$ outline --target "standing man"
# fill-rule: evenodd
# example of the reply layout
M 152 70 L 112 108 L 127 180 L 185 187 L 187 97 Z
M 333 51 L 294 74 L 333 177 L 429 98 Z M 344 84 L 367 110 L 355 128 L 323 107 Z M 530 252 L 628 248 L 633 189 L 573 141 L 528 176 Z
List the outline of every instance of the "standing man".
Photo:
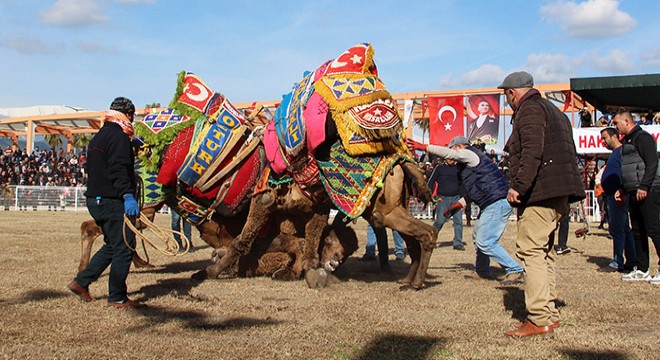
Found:
M 88 147 L 88 165 L 89 178 L 85 194 L 88 211 L 103 232 L 105 243 L 92 258 L 86 268 L 66 287 L 86 302 L 93 301 L 88 289 L 89 284 L 97 280 L 107 267 L 110 266 L 108 281 L 108 306 L 119 308 L 143 308 L 145 304 L 128 299 L 126 281 L 133 256 L 132 248 L 136 247 L 134 234 L 129 230 L 124 231 L 124 214 L 134 220 L 139 214 L 139 207 L 135 198 L 136 186 L 133 151 L 131 145 L 135 107 L 129 98 L 118 97 L 112 103 L 104 118 L 104 125 L 93 138 Z
M 506 271 L 506 275 L 502 282 L 503 286 L 522 282 L 524 278 L 524 270 L 506 251 L 498 242 L 504 232 L 512 209 L 506 199 L 508 187 L 506 181 L 496 165 L 481 151 L 474 146 L 470 146 L 467 138 L 463 136 L 457 136 L 451 140 L 449 147 L 422 144 L 409 140 L 408 145 L 441 157 L 451 163 L 455 162 L 458 169 L 460 182 L 464 187 L 467 197 L 480 207 L 480 212 L 475 224 L 473 235 L 476 250 L 475 275 L 470 277 L 477 278 L 494 279 L 490 267 L 490 260 L 491 256 Z M 450 205 L 450 209 L 445 211 L 444 216 L 449 216 L 455 209 L 465 207 L 465 201 Z
M 443 213 L 453 204 L 459 201 L 461 197 L 459 191 L 459 174 L 456 166 L 448 165 L 444 160 L 436 166 L 428 180 L 428 185 L 430 189 L 434 189 L 434 195 L 437 200 L 433 226 L 439 233 L 447 219 Z M 460 251 L 466 250 L 462 241 L 463 231 L 463 226 L 462 221 L 463 211 L 459 210 L 452 215 L 454 235 L 453 240 L 453 249 Z
M 616 114 L 613 120 L 613 124 L 620 133 L 624 135 L 622 142 L 622 170 L 623 188 L 629 200 L 631 228 L 634 236 L 637 260 L 635 269 L 628 274 L 621 276 L 624 281 L 651 281 L 656 284 L 660 284 L 660 269 L 653 278 L 649 272 L 649 252 L 648 235 L 652 239 L 656 252 L 660 256 L 660 180 L 658 176 L 658 163 L 657 146 L 653 137 L 636 124 L 630 112 L 624 111 Z M 619 190 L 617 198 L 621 200 L 625 194 Z
M 511 205 L 518 207 L 517 255 L 523 263 L 526 272 L 525 297 L 527 320 L 511 331 L 505 332 L 507 336 L 522 337 L 535 335 L 554 336 L 554 330 L 559 324 L 559 313 L 554 302 L 557 298 L 555 266 L 554 235 L 558 222 L 569 210 L 569 203 L 584 199 L 585 193 L 577 167 L 576 152 L 569 119 L 547 99 L 542 98 L 540 92 L 533 88 L 533 78 L 529 73 L 522 71 L 509 74 L 498 88 L 503 89 L 508 103 L 514 112 L 512 118 L 513 130 L 504 150 L 509 153 L 510 178 L 507 199 Z
M 616 129 L 609 127 L 600 131 L 601 137 L 607 148 L 612 151 L 608 159 L 603 171 L 600 184 L 603 191 L 603 195 L 608 211 L 608 230 L 613 239 L 613 259 L 609 266 L 600 271 L 605 271 L 632 272 L 636 262 L 635 247 L 635 242 L 634 237 L 629 225 L 629 210 L 628 197 L 624 196 L 618 202 L 615 198 L 615 194 L 622 188 L 621 155 L 622 148 L 618 133 Z
M 176 211 L 170 209 L 171 215 L 171 229 L 176 232 L 172 235 L 177 242 L 180 250 L 188 249 L 191 253 L 194 249 L 192 242 L 192 227 L 191 223 L 182 218 Z M 180 234 L 181 230 L 181 225 L 183 222 L 183 234 L 186 239 L 182 239 Z

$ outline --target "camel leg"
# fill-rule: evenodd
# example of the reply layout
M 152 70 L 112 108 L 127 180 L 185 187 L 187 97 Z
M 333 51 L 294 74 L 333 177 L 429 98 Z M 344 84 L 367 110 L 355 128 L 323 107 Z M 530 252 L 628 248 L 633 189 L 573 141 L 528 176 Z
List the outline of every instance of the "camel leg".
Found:
M 78 272 L 82 272 L 88 264 L 91 256 L 91 250 L 94 242 L 96 238 L 102 234 L 101 228 L 96 224 L 94 220 L 84 221 L 81 225 L 81 257 L 78 268 Z
M 406 277 L 400 280 L 399 279 L 399 283 L 408 285 L 412 284 L 416 273 L 419 266 L 421 255 L 421 247 L 419 242 L 413 237 L 409 235 L 401 233 L 401 235 L 404 240 L 406 244 L 411 261 L 410 269 Z
M 403 235 L 408 235 L 414 237 L 419 243 L 420 250 L 419 263 L 416 268 L 411 265 L 411 272 L 414 271 L 414 276 L 412 276 L 412 286 L 418 289 L 422 288 L 430 260 L 434 247 L 435 240 L 437 236 L 437 232 L 432 226 L 421 221 L 415 218 L 411 215 L 402 207 L 397 207 L 383 218 L 383 225 L 387 226 Z M 410 278 L 412 274 L 409 274 L 406 279 Z
M 216 263 L 207 267 L 204 271 L 194 274 L 193 278 L 200 280 L 207 278 L 217 278 L 219 274 L 229 267 L 235 265 L 241 255 L 245 255 L 250 251 L 253 242 L 263 227 L 267 225 L 270 220 L 275 209 L 275 194 L 271 190 L 254 196 L 251 201 L 249 213 L 248 217 L 241 233 L 238 237 L 234 238 L 231 244 L 227 249 L 226 254 Z
M 317 269 L 319 265 L 319 245 L 323 236 L 323 232 L 328 223 L 329 215 L 329 210 L 325 211 L 317 209 L 313 214 L 311 218 L 307 223 L 305 229 L 305 245 L 303 265 L 303 269 L 306 271 L 312 269 Z

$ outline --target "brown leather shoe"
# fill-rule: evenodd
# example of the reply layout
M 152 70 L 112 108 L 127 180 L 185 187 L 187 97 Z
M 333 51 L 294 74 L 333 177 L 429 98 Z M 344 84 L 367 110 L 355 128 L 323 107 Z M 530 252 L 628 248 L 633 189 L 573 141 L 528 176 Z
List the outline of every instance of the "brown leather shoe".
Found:
M 76 295 L 83 301 L 85 302 L 89 302 L 93 301 L 93 299 L 87 289 L 84 288 L 80 285 L 74 280 L 75 281 L 73 281 L 67 285 L 68 291 L 69 290 Z
M 553 325 L 543 326 L 537 326 L 532 323 L 528 320 L 523 323 L 520 327 L 510 331 L 505 332 L 505 335 L 513 337 L 524 337 L 535 336 L 537 335 L 543 337 L 554 337 L 554 330 Z
M 523 272 L 518 272 L 516 273 L 511 273 L 504 276 L 500 282 L 502 286 L 508 286 L 513 285 L 520 284 L 524 283 L 525 273 Z
M 517 322 L 517 321 L 512 324 L 512 325 L 515 329 L 519 329 L 524 323 L 522 322 Z M 560 321 L 558 320 L 552 323 L 553 329 L 556 329 L 560 327 Z
M 131 308 L 135 309 L 139 308 L 143 308 L 147 306 L 146 304 L 128 299 L 126 301 L 122 302 L 111 302 L 109 301 L 107 305 L 108 307 L 123 308 Z
M 475 272 L 471 272 L 471 273 L 464 276 L 465 279 L 474 280 L 496 280 L 496 277 L 492 275 L 487 275 L 479 274 Z

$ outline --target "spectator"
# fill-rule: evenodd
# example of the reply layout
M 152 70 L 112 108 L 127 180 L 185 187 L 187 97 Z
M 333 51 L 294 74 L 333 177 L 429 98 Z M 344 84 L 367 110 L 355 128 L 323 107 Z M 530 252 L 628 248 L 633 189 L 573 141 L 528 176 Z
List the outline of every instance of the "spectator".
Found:
M 509 74 L 497 88 L 503 89 L 507 102 L 514 112 L 511 120 L 513 125 L 512 132 L 504 150 L 509 153 L 510 177 L 507 199 L 514 206 L 518 207 L 517 254 L 525 266 L 526 274 L 525 289 L 526 321 L 514 325 L 515 329 L 505 332 L 505 335 L 515 337 L 552 336 L 555 328 L 559 326 L 559 313 L 556 306 L 557 301 L 554 232 L 561 217 L 569 212 L 569 203 L 585 199 L 585 193 L 578 173 L 575 148 L 570 121 L 554 104 L 542 97 L 540 92 L 533 88 L 533 78 L 529 73 L 522 71 Z
M 433 190 L 434 197 L 437 201 L 435 211 L 434 227 L 439 233 L 447 219 L 443 213 L 453 204 L 459 201 L 461 197 L 459 191 L 460 185 L 458 170 L 456 166 L 449 165 L 443 161 L 436 166 L 428 180 L 428 187 Z M 462 239 L 463 233 L 463 226 L 462 221 L 463 211 L 460 210 L 452 215 L 454 235 L 453 240 L 453 250 L 465 251 Z M 441 243 L 436 243 L 437 248 Z
M 608 160 L 604 168 L 600 183 L 608 210 L 608 230 L 613 240 L 613 259 L 608 266 L 601 271 L 631 272 L 636 262 L 635 245 L 634 237 L 629 225 L 628 198 L 624 198 L 620 201 L 615 200 L 615 195 L 618 190 L 622 188 L 621 165 L 621 153 L 622 149 L 618 132 L 613 128 L 606 128 L 601 131 L 601 137 L 607 148 L 612 151 Z
M 657 146 L 654 137 L 635 124 L 631 112 L 623 111 L 616 114 L 613 120 L 614 125 L 619 132 L 624 135 L 622 142 L 622 169 L 623 191 L 618 190 L 616 198 L 622 201 L 626 196 L 629 200 L 630 216 L 632 230 L 635 240 L 635 247 L 637 260 L 633 271 L 621 277 L 626 281 L 653 281 L 653 283 L 660 284 L 660 269 L 652 278 L 649 272 L 649 250 L 648 237 L 650 236 L 656 249 L 656 253 L 660 256 L 660 180 L 657 174 L 658 166 Z
M 449 147 L 430 145 L 425 145 L 412 141 L 408 141 L 409 146 L 440 156 L 450 163 L 455 163 L 458 169 L 460 184 L 464 187 L 466 196 L 479 206 L 480 214 L 476 220 L 473 237 L 476 250 L 475 273 L 467 277 L 473 278 L 494 279 L 490 267 L 491 256 L 507 272 L 501 283 L 508 285 L 522 282 L 524 278 L 523 268 L 514 260 L 499 243 L 507 224 L 512 209 L 506 199 L 508 187 L 503 175 L 486 155 L 474 146 L 470 146 L 467 138 L 463 136 L 457 136 L 451 140 Z M 464 201 L 453 203 L 443 215 L 448 217 L 455 210 L 461 209 L 466 205 Z
M 171 229 L 176 232 L 172 235 L 179 245 L 179 249 L 186 249 L 188 245 L 191 252 L 193 250 L 192 241 L 192 225 L 187 221 L 183 219 L 178 213 L 173 210 L 170 210 L 171 216 Z M 179 233 L 181 232 L 181 224 L 183 221 L 183 233 L 186 239 L 185 242 L 181 237 Z

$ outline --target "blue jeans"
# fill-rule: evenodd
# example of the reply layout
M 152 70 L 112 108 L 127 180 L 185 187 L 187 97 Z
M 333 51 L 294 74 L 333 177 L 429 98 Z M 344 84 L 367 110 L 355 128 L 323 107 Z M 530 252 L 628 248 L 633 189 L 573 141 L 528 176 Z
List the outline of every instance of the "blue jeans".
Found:
M 609 232 L 613 239 L 613 248 L 614 260 L 617 264 L 618 270 L 631 269 L 635 266 L 636 261 L 635 242 L 633 234 L 629 225 L 628 202 L 627 198 L 623 204 L 618 204 L 615 200 L 613 195 L 607 195 L 605 200 L 608 208 L 608 216 Z M 625 253 L 625 264 L 624 261 L 624 251 Z
M 509 217 L 513 210 L 506 199 L 501 199 L 481 210 L 475 224 L 473 234 L 473 238 L 477 254 L 475 265 L 475 270 L 479 275 L 486 276 L 491 275 L 490 266 L 490 259 L 491 257 L 500 264 L 507 274 L 521 272 L 525 270 L 513 259 L 499 243 L 499 241 L 506 227 Z
M 192 225 L 187 221 L 181 218 L 179 214 L 172 210 L 171 211 L 171 230 L 181 232 L 181 223 L 183 220 L 183 233 L 186 238 L 190 241 L 192 239 L 191 234 L 191 229 Z M 173 235 L 175 239 L 179 244 L 179 246 L 183 247 L 182 239 L 178 233 L 174 233 Z
M 456 195 L 452 196 L 446 196 L 438 198 L 443 201 L 437 203 L 435 213 L 435 219 L 433 225 L 435 229 L 439 232 L 442 228 L 447 219 L 443 215 L 445 210 L 446 210 L 453 204 L 460 200 L 460 195 Z M 461 210 L 452 215 L 454 232 L 453 245 L 454 246 L 462 245 L 463 226 L 462 221 L 463 211 Z
M 105 243 L 94 255 L 85 269 L 76 276 L 75 280 L 80 286 L 87 288 L 89 284 L 97 280 L 107 267 L 110 266 L 108 281 L 109 292 L 108 297 L 108 302 L 121 302 L 127 300 L 127 289 L 126 282 L 133 256 L 132 250 L 127 247 L 124 241 L 124 236 L 131 247 L 135 248 L 135 234 L 127 228 L 124 235 L 124 202 L 120 199 L 101 199 L 99 203 L 93 198 L 87 198 L 86 204 L 89 212 L 98 226 L 102 229 Z
M 376 251 L 375 253 L 376 243 L 376 235 L 373 228 L 369 224 L 367 227 L 367 234 L 366 255 L 375 257 Z M 392 230 L 393 237 L 394 241 L 394 249 L 396 255 L 404 255 L 404 241 L 400 234 L 396 231 Z

